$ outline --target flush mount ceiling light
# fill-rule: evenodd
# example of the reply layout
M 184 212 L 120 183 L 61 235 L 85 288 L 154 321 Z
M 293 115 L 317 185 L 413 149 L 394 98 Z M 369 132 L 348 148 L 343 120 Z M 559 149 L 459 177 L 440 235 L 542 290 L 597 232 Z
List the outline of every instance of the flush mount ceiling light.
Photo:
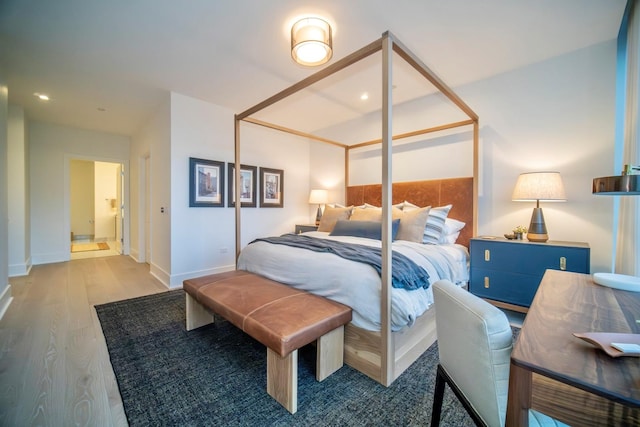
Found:
M 34 95 L 35 96 L 41 100 L 44 101 L 49 101 L 50 99 L 48 95 L 36 92 Z
M 305 66 L 317 66 L 326 63 L 332 56 L 332 29 L 328 22 L 320 18 L 314 17 L 308 17 L 299 20 L 292 25 L 291 32 L 291 54 L 293 59 L 298 63 Z

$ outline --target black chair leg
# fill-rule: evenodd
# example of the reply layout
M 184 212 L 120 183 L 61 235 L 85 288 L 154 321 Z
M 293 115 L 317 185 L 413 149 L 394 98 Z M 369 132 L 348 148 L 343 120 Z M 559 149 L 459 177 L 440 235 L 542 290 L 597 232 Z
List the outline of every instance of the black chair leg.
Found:
M 437 369 L 436 383 L 435 385 L 433 405 L 432 409 L 431 426 L 435 427 L 439 426 L 445 386 L 445 378 L 443 374 L 442 368 L 440 364 L 438 364 Z
M 464 395 L 444 368 L 439 363 L 437 369 L 437 373 L 432 414 L 431 426 L 437 427 L 439 425 L 444 394 L 445 383 L 448 384 L 451 390 L 458 399 L 474 422 L 479 427 L 487 427 L 487 425 L 484 421 L 471 405 Z

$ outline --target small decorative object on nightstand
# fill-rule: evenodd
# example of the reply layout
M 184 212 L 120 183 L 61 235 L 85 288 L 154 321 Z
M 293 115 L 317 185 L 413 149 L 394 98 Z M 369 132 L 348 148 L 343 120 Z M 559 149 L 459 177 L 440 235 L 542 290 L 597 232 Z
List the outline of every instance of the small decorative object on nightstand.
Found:
M 583 273 L 590 273 L 590 249 L 587 243 L 550 241 L 543 243 L 536 243 L 519 240 L 473 238 L 470 242 L 470 292 L 487 300 L 496 306 L 520 312 L 526 312 L 531 303 L 546 269 L 551 269 Z
M 318 227 L 318 225 L 308 224 L 304 224 L 302 225 L 295 225 L 295 234 L 298 234 L 311 231 L 317 231 Z
M 527 233 L 527 228 L 523 226 L 519 225 L 513 229 L 514 237 L 517 240 L 521 240 L 523 239 L 523 235 Z

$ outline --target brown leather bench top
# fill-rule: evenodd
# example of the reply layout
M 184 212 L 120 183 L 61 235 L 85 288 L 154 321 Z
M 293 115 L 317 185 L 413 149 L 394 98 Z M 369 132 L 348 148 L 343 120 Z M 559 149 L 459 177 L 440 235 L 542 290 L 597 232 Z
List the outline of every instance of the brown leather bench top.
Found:
M 351 307 L 287 286 L 269 279 L 241 270 L 237 270 L 183 281 L 183 288 L 202 305 L 217 313 L 248 334 L 283 357 L 292 351 L 312 342 L 329 332 L 351 321 L 352 316 Z

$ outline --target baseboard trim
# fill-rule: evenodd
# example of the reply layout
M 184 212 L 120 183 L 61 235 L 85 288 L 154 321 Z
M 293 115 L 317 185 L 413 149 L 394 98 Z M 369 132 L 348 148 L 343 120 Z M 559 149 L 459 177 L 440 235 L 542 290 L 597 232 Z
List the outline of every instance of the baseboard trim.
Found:
M 8 277 L 14 277 L 27 276 L 31 270 L 32 264 L 30 258 L 24 263 L 8 265 Z
M 70 260 L 70 248 L 66 252 L 62 253 L 36 254 L 32 256 L 32 264 L 35 265 L 48 264 L 52 263 L 65 262 Z
M 214 274 L 235 270 L 235 265 L 230 265 L 208 269 L 176 275 L 171 276 L 170 282 L 171 284 L 171 289 L 181 288 L 184 280 Z
M 152 263 L 150 263 L 150 274 L 160 281 L 163 284 L 168 288 L 170 288 L 170 275 L 161 268 L 156 265 Z
M 138 263 L 140 263 L 143 261 L 140 261 L 139 257 L 139 253 L 137 249 L 135 249 L 131 248 L 129 253 L 128 255 Z

